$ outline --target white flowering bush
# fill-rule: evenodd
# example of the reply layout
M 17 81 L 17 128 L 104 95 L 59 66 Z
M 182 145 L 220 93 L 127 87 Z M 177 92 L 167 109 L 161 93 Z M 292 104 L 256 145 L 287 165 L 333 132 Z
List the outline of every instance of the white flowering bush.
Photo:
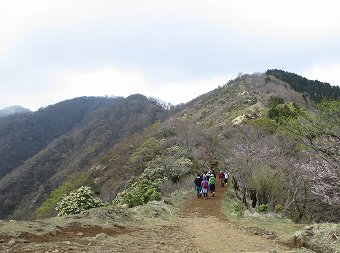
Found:
M 57 205 L 56 210 L 59 211 L 58 216 L 60 216 L 72 214 L 76 214 L 86 210 L 88 210 L 92 208 L 103 206 L 103 204 L 101 200 L 97 197 L 91 189 L 90 187 L 86 186 L 81 186 L 80 188 L 74 191 L 70 192 L 70 194 L 63 197 L 61 201 L 57 203 Z

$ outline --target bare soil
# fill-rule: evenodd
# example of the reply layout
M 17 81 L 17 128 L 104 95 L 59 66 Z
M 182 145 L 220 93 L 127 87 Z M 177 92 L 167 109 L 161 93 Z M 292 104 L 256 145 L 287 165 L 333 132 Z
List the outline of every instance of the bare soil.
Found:
M 102 252 L 164 252 L 168 253 L 183 252 L 255 252 L 298 252 L 280 244 L 276 240 L 275 234 L 257 228 L 245 229 L 231 223 L 221 211 L 222 198 L 225 188 L 218 187 L 214 198 L 210 194 L 207 199 L 198 199 L 193 191 L 193 196 L 181 209 L 178 216 L 174 215 L 167 218 L 157 218 L 136 224 L 126 223 L 119 225 L 115 224 L 111 226 L 90 225 L 74 222 L 65 227 L 58 227 L 48 233 L 24 232 L 0 236 L 0 252 Z

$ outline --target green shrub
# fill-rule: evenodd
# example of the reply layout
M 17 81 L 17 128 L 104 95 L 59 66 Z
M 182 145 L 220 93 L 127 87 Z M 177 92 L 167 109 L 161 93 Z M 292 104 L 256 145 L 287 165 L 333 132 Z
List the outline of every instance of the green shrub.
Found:
M 256 208 L 256 210 L 257 212 L 262 213 L 267 213 L 269 209 L 268 205 L 267 204 L 263 204 L 261 205 Z
M 234 209 L 235 213 L 239 216 L 243 216 L 244 214 L 245 208 L 243 203 L 242 202 L 238 202 L 234 204 Z
M 127 190 L 125 194 L 122 199 L 122 203 L 124 204 L 128 204 L 129 207 L 132 207 L 145 204 L 146 203 L 153 200 L 160 200 L 161 196 L 161 194 L 159 191 L 159 187 L 161 182 L 160 180 L 153 182 L 150 181 L 146 179 L 142 179 L 141 181 L 137 182 L 134 184 L 129 188 Z
M 278 213 L 282 213 L 284 209 L 284 206 L 281 204 L 277 204 L 274 209 L 275 209 L 275 212 Z
M 70 194 L 69 195 L 65 195 L 62 199 L 57 205 L 56 210 L 59 211 L 58 216 L 73 214 L 76 214 L 86 210 L 88 210 L 92 208 L 103 206 L 103 204 L 101 200 L 97 197 L 95 195 L 91 188 L 87 186 L 81 186 L 80 188 L 74 191 L 70 192 Z
M 161 127 L 158 131 L 158 135 L 162 138 L 166 138 L 171 137 L 176 135 L 176 131 L 174 127 Z
M 130 157 L 130 162 L 131 162 L 136 165 L 143 163 L 145 163 L 153 159 L 159 155 L 160 155 L 161 151 L 161 145 L 162 147 L 161 141 L 160 141 L 153 137 L 151 137 L 142 144 Z
M 269 111 L 268 109 L 267 117 L 274 120 L 281 125 L 286 124 L 289 120 L 294 119 L 295 119 L 300 115 L 304 116 L 302 115 L 306 114 L 304 112 L 297 104 L 293 103 L 281 103 L 282 101 L 280 103 L 280 99 L 276 100 L 275 100 L 270 103 L 268 103 Z
M 263 128 L 269 131 L 274 133 L 278 127 L 276 123 L 270 119 L 265 117 L 260 117 L 249 121 L 249 125 L 250 124 L 254 126 L 257 126 L 261 128 Z
M 267 106 L 267 107 L 272 108 L 274 108 L 281 104 L 284 104 L 285 102 L 283 98 L 276 96 L 271 96 L 268 101 Z
M 267 83 L 271 81 L 271 77 L 270 76 L 266 76 L 265 79 L 265 83 Z

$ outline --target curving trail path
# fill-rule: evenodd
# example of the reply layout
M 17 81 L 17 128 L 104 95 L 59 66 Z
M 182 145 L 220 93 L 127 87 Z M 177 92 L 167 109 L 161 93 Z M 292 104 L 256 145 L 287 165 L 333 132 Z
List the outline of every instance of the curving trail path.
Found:
M 215 197 L 212 197 L 210 193 L 208 199 L 200 199 L 194 198 L 183 207 L 183 215 L 180 219 L 180 223 L 193 242 L 196 247 L 198 252 L 206 253 L 207 252 L 288 252 L 294 252 L 270 239 L 266 239 L 259 235 L 255 235 L 253 230 L 248 230 L 239 228 L 228 221 L 227 217 L 222 212 L 222 197 L 227 188 L 222 188 L 217 183 Z

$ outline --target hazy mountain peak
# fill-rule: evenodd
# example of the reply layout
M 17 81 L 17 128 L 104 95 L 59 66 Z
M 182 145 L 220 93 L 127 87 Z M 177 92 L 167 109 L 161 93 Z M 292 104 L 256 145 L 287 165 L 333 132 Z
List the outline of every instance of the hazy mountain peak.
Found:
M 30 110 L 19 105 L 14 105 L 12 106 L 11 106 L 4 108 L 0 110 L 0 117 L 5 117 L 12 114 L 23 113 L 30 112 Z

